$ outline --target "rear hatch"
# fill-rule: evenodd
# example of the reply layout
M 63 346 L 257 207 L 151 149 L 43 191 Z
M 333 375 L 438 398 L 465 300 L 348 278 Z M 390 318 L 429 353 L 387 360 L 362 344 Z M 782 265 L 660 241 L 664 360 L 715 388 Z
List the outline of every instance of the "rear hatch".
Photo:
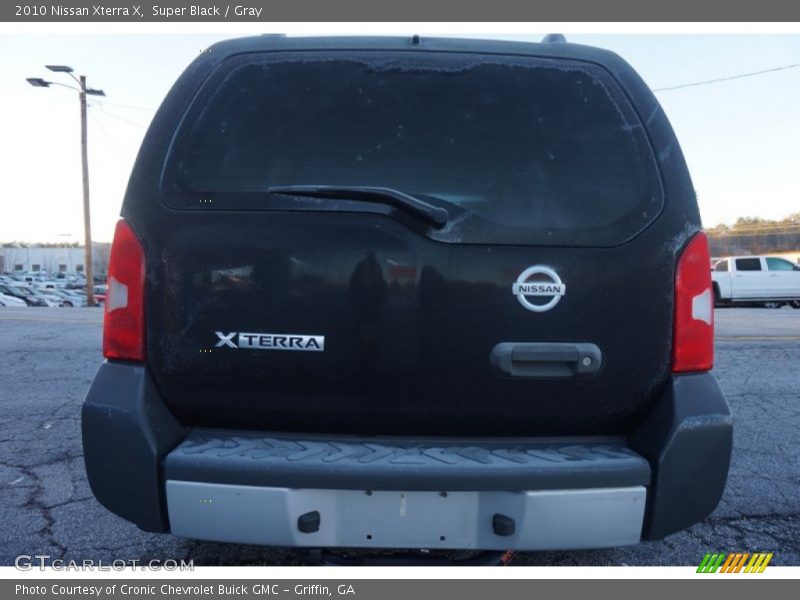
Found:
M 147 362 L 168 405 L 183 423 L 200 426 L 312 432 L 421 435 L 562 435 L 623 433 L 642 415 L 670 372 L 674 247 L 663 240 L 682 239 L 672 220 L 661 217 L 665 197 L 646 131 L 629 101 L 605 69 L 582 61 L 463 53 L 343 51 L 244 54 L 224 61 L 197 93 L 175 136 L 163 172 L 159 218 L 136 226 L 148 250 Z M 508 371 L 496 353 L 516 362 L 533 353 L 536 368 Z M 428 209 L 447 217 L 443 225 L 425 215 Z M 337 186 L 340 190 L 296 188 L 286 186 Z

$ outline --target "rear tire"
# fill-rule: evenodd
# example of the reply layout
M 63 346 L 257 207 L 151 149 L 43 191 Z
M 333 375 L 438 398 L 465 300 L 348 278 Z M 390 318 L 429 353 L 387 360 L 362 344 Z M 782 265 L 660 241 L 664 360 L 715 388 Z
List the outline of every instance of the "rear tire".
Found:
M 767 308 L 778 309 L 782 307 L 784 303 L 783 302 L 775 301 L 769 301 L 771 302 L 767 302 L 763 303 L 763 307 Z
M 69 301 L 65 301 L 63 304 L 64 307 L 73 307 L 73 304 Z
M 800 309 L 800 300 L 794 300 L 789 302 L 790 306 L 795 309 Z
M 720 292 L 718 285 L 714 282 L 713 287 L 714 307 L 717 308 L 723 306 Z

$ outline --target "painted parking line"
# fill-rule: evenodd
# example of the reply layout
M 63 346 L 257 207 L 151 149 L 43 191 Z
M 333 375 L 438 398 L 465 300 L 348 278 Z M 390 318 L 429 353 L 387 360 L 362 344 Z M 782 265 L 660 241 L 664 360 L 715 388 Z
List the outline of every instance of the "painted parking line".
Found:
M 102 321 L 96 321 L 84 319 L 70 319 L 48 318 L 17 317 L 0 315 L 0 321 L 20 321 L 39 322 L 62 323 L 66 323 L 93 324 L 102 325 Z
M 716 336 L 714 341 L 800 341 L 800 336 Z

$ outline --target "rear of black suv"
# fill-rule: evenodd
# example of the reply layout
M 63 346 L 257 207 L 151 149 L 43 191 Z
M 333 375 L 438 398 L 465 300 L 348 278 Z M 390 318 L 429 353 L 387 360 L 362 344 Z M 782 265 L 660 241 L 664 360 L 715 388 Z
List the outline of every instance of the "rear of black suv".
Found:
M 210 540 L 311 547 L 542 549 L 614 546 L 663 537 L 707 517 L 719 501 L 727 475 L 732 435 L 730 411 L 713 374 L 713 318 L 709 258 L 690 178 L 675 136 L 652 93 L 624 60 L 606 51 L 564 43 L 535 44 L 437 39 L 259 37 L 223 42 L 204 52 L 174 85 L 147 133 L 130 181 L 111 253 L 104 333 L 105 358 L 82 409 L 85 461 L 92 490 L 103 505 L 146 530 Z

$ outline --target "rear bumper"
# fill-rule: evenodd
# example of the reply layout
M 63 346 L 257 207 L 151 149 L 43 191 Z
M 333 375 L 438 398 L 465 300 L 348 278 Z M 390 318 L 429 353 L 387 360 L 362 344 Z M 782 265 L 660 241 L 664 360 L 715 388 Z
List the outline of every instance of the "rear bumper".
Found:
M 402 547 L 506 549 L 539 549 L 609 547 L 662 537 L 703 519 L 714 509 L 724 489 L 731 449 L 732 427 L 728 406 L 712 374 L 674 376 L 641 428 L 628 438 L 471 440 L 301 436 L 210 430 L 186 430 L 169 414 L 144 366 L 106 362 L 101 368 L 84 403 L 82 425 L 87 474 L 94 494 L 108 509 L 146 529 L 200 539 L 293 546 Z
M 224 541 L 314 547 L 464 548 L 493 550 L 607 547 L 635 543 L 640 539 L 650 467 L 645 459 L 628 449 L 622 439 L 569 440 L 488 440 L 396 439 L 271 435 L 197 429 L 164 458 L 166 493 L 171 532 L 179 536 Z
M 304 547 L 323 547 L 480 549 L 484 550 L 597 548 L 633 544 L 639 542 L 646 495 L 644 487 L 514 492 L 471 491 L 455 492 L 334 490 L 328 489 L 298 489 L 167 480 L 166 487 L 171 530 L 177 536 L 219 541 Z

